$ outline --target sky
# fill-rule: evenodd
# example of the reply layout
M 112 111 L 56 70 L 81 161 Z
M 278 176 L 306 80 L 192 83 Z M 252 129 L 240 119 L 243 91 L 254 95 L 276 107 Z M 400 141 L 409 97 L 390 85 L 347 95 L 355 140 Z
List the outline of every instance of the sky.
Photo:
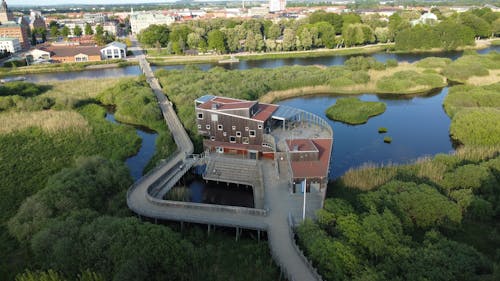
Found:
M 7 4 L 11 6 L 28 5 L 32 6 L 33 5 L 53 5 L 74 4 L 121 4 L 144 3 L 160 3 L 173 2 L 170 0 L 34 0 L 6 0 Z

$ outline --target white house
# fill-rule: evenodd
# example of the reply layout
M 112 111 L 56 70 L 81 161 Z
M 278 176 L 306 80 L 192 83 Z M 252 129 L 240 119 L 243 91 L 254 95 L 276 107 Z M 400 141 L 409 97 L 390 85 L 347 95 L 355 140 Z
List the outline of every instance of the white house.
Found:
M 8 52 L 13 54 L 20 51 L 22 49 L 18 38 L 10 37 L 0 37 L 0 52 Z
M 127 45 L 116 41 L 111 43 L 110 43 L 100 50 L 102 59 L 121 59 L 126 58 L 127 50 Z

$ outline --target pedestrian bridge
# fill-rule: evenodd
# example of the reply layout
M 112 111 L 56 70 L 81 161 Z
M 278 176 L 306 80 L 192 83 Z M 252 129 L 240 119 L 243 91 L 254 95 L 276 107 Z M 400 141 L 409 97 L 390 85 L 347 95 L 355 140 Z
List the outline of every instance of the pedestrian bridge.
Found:
M 263 208 L 258 209 L 238 207 L 203 204 L 162 200 L 163 195 L 199 160 L 194 157 L 187 157 L 193 153 L 193 145 L 174 110 L 171 103 L 164 94 L 160 85 L 144 55 L 141 50 L 136 48 L 134 52 L 150 86 L 158 100 L 161 111 L 177 146 L 177 150 L 171 156 L 132 185 L 127 192 L 127 204 L 131 210 L 141 216 L 154 219 L 178 221 L 230 227 L 234 227 L 238 233 L 241 228 L 267 232 L 272 256 L 289 280 L 307 281 L 312 280 L 321 280 L 321 276 L 316 271 L 295 244 L 292 228 L 294 224 L 291 214 L 297 211 L 297 195 L 290 194 L 288 190 L 289 184 L 287 180 L 281 180 L 275 163 L 269 160 L 252 163 L 261 174 L 251 179 L 254 184 L 256 179 L 263 185 Z M 250 180 L 227 175 L 221 167 L 219 177 L 226 179 L 230 177 L 239 181 Z M 313 206 L 309 212 L 314 212 L 317 206 Z M 241 169 L 240 174 L 244 177 L 245 171 Z M 215 175 L 207 173 L 207 179 Z

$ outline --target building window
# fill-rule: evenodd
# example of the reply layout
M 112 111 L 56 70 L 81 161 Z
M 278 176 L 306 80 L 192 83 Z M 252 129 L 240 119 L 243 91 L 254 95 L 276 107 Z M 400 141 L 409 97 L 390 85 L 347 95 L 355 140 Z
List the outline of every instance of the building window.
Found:
M 232 130 L 236 130 L 236 126 L 232 126 Z
M 211 117 L 211 121 L 214 122 L 218 122 L 218 115 L 216 114 L 212 114 Z
M 241 132 L 239 131 L 237 131 L 236 134 L 237 137 L 241 137 Z
M 230 143 L 235 143 L 236 141 L 236 140 L 235 136 L 230 136 Z
M 227 132 L 223 132 L 223 136 L 226 137 L 227 136 Z
M 215 141 L 215 136 L 211 136 L 210 139 L 211 141 Z
M 198 113 L 197 118 L 199 119 L 203 119 L 203 113 Z
M 198 129 L 202 129 L 202 125 L 199 124 L 197 125 Z
M 210 124 L 206 125 L 206 129 L 209 130 L 210 130 L 210 125 L 208 125 Z
M 223 125 L 220 125 L 220 123 L 217 127 L 218 130 L 223 130 Z
M 242 140 L 243 144 L 249 144 L 249 138 L 247 137 L 243 137 Z
M 256 135 L 256 131 L 254 130 L 250 130 L 249 133 L 250 138 L 251 137 L 255 137 Z
M 259 124 L 258 127 L 258 129 L 262 129 L 263 127 L 263 125 Z
M 249 131 L 249 127 L 245 127 L 245 131 Z

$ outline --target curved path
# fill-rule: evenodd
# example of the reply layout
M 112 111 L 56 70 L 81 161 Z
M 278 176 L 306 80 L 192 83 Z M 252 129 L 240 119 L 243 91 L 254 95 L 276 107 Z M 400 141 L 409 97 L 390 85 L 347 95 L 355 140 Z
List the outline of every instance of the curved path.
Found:
M 279 180 L 279 176 L 271 161 L 262 162 L 263 168 L 263 176 L 265 205 L 268 210 L 190 203 L 177 202 L 158 199 L 150 195 L 150 187 L 162 180 L 164 175 L 172 175 L 167 181 L 174 181 L 176 176 L 181 176 L 189 170 L 195 161 L 191 161 L 186 156 L 193 153 L 193 145 L 176 114 L 171 103 L 164 94 L 160 85 L 144 55 L 140 48 L 135 47 L 131 48 L 136 56 L 149 84 L 153 90 L 165 119 L 177 146 L 177 151 L 165 162 L 156 168 L 132 185 L 127 194 L 127 203 L 130 209 L 141 216 L 159 219 L 180 221 L 249 229 L 264 230 L 268 232 L 268 240 L 273 258 L 280 266 L 290 280 L 306 281 L 311 280 L 322 280 L 298 249 L 294 240 L 289 219 L 291 212 L 298 212 L 292 208 L 297 205 L 295 197 L 288 192 L 288 182 L 284 180 Z

